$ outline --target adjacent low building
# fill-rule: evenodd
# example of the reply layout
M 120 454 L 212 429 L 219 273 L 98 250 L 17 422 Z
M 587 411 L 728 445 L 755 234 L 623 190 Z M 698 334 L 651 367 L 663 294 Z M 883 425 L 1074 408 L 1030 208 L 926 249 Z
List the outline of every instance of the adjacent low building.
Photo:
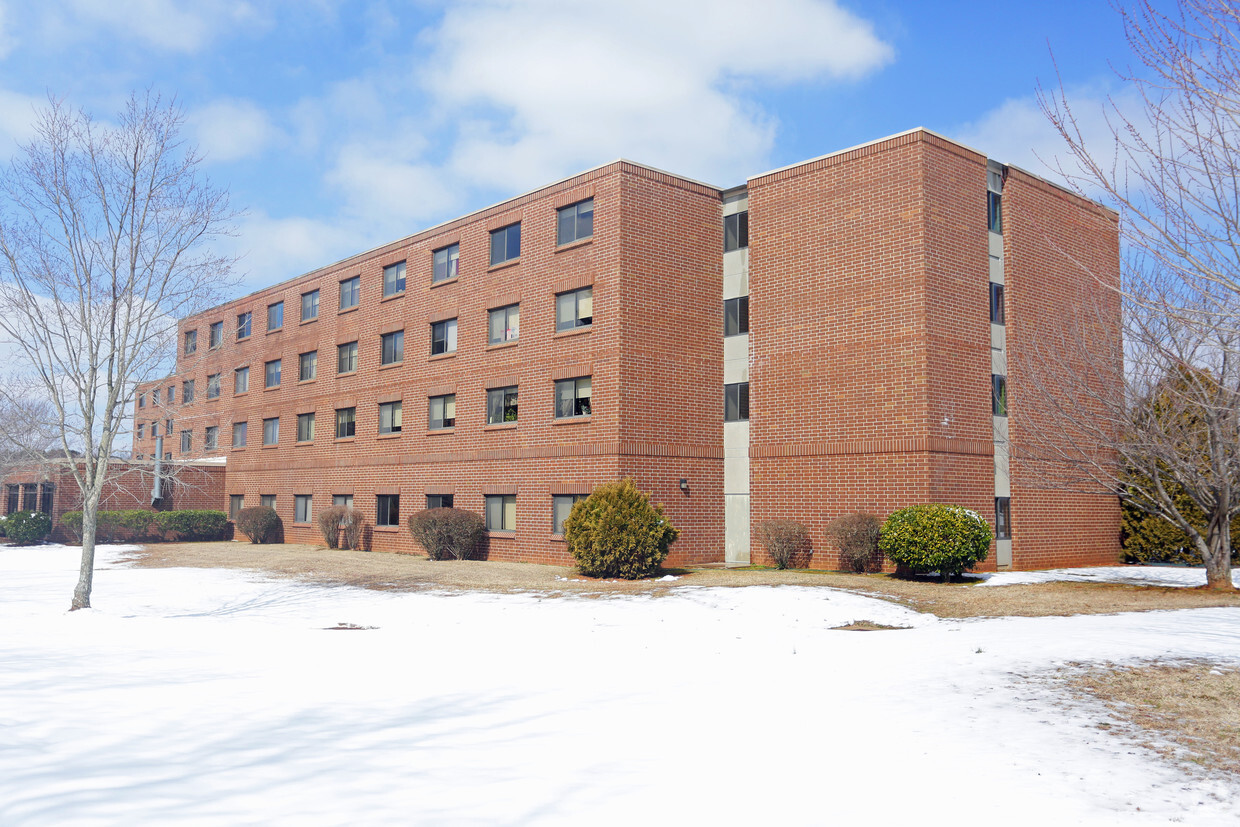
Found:
M 226 458 L 222 508 L 272 504 L 290 541 L 318 541 L 314 513 L 332 504 L 349 504 L 366 514 L 370 548 L 415 551 L 404 522 L 417 509 L 448 505 L 485 515 L 491 559 L 567 563 L 561 525 L 572 503 L 601 482 L 630 475 L 662 505 L 681 533 L 671 564 L 763 561 L 752 531 L 762 520 L 791 517 L 810 527 L 816 568 L 838 565 L 825 526 L 852 510 L 884 515 L 909 504 L 937 501 L 966 505 L 990 520 L 998 538 L 984 569 L 1115 562 L 1118 556 L 1119 507 L 1116 497 L 1052 490 L 1024 460 L 1042 423 L 1021 418 L 1018 393 L 1035 344 L 1086 302 L 1104 309 L 1100 349 L 1119 342 L 1119 302 L 1105 284 L 1119 282 L 1116 215 L 1037 177 L 921 128 L 750 178 L 744 186 L 723 190 L 622 159 L 183 319 L 176 375 L 142 388 L 135 401 L 135 455 L 151 457 L 158 436 L 174 462 Z

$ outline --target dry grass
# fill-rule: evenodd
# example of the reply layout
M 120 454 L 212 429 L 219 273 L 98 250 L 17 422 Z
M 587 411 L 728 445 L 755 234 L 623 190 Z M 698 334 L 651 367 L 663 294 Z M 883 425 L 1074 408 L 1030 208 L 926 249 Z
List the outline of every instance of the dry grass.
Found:
M 801 585 L 831 587 L 888 600 L 942 617 L 1049 616 L 1240 605 L 1240 593 L 1218 593 L 1205 590 L 1091 583 L 1056 583 L 976 589 L 968 584 L 902 580 L 884 574 L 859 574 L 795 570 L 743 570 L 710 568 L 674 571 L 675 580 L 601 581 L 582 577 L 570 568 L 531 564 L 484 561 L 430 561 L 421 556 L 328 549 L 306 544 L 255 545 L 243 542 L 153 544 L 130 556 L 134 564 L 155 567 L 219 567 L 249 569 L 316 582 L 399 590 L 431 589 L 578 593 L 600 596 L 629 593 L 663 594 L 687 586 Z
M 1159 663 L 1124 666 L 1107 665 L 1069 677 L 1073 689 L 1098 699 L 1109 709 L 1120 725 L 1100 724 L 1102 728 L 1130 738 L 1170 760 L 1187 764 L 1209 773 L 1223 772 L 1240 777 L 1240 668 L 1196 661 L 1167 664 Z

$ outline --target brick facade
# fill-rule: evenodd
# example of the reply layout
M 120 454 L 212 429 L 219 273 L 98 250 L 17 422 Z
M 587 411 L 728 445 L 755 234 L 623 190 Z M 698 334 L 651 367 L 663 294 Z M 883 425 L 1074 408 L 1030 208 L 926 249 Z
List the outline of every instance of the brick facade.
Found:
M 723 560 L 723 363 L 721 190 L 621 160 L 184 319 L 180 332 L 197 331 L 196 352 L 180 353 L 175 377 L 143 388 L 135 453 L 152 454 L 151 424 L 173 420 L 166 448 L 177 460 L 224 456 L 228 466 L 218 508 L 239 493 L 250 506 L 273 494 L 290 541 L 320 542 L 315 526 L 294 522 L 294 495 L 311 495 L 315 512 L 345 494 L 367 515 L 371 549 L 417 551 L 403 522 L 433 494 L 453 494 L 455 506 L 483 513 L 486 494 L 516 495 L 516 530 L 489 533 L 490 558 L 568 563 L 563 540 L 552 534 L 552 496 L 587 492 L 600 482 L 630 475 L 662 505 L 681 532 L 669 565 Z M 752 526 L 771 517 L 793 517 L 812 527 L 816 567 L 837 564 L 823 529 L 833 516 L 862 508 L 882 515 L 913 502 L 951 500 L 993 518 L 994 458 L 991 439 L 985 157 L 921 130 L 749 180 L 750 336 Z M 555 380 L 589 376 L 593 382 L 589 416 L 555 418 Z M 591 325 L 557 333 L 556 295 L 588 286 L 594 291 Z M 556 234 L 557 209 L 593 198 L 593 236 L 559 246 Z M 518 386 L 518 421 L 486 425 L 487 389 Z M 490 232 L 520 221 L 520 257 L 498 266 L 489 265 Z M 488 310 L 517 304 L 521 329 L 515 341 L 488 344 Z M 455 393 L 456 424 L 444 430 L 428 428 L 428 399 Z M 459 276 L 432 284 L 434 251 L 459 244 Z M 457 319 L 457 351 L 431 355 L 431 324 Z M 374 527 L 377 496 L 400 495 L 400 526 Z M 401 401 L 401 432 L 379 434 L 379 404 Z M 381 366 L 381 336 L 403 330 L 403 360 Z M 405 290 L 383 297 L 383 267 L 405 261 Z M 358 341 L 358 370 L 337 375 L 337 345 Z M 338 310 L 340 281 L 360 276 L 359 306 Z M 1020 563 L 1049 566 L 1042 540 L 1032 530 Z M 335 438 L 335 410 L 356 407 L 356 435 Z M 1042 501 L 1023 490 L 1012 509 L 1031 525 Z M 318 351 L 315 379 L 298 381 L 299 354 Z M 315 439 L 297 442 L 297 415 L 315 413 Z M 301 295 L 319 290 L 318 317 L 300 321 Z M 1119 519 L 1115 502 L 1089 503 L 1081 513 Z M 280 386 L 264 389 L 264 364 L 281 359 Z M 263 419 L 279 419 L 278 442 L 263 446 Z M 283 326 L 267 331 L 267 307 L 283 302 Z M 232 423 L 247 422 L 247 445 L 231 448 Z M 250 336 L 237 339 L 237 315 L 252 312 Z M 248 366 L 249 390 L 234 394 L 233 375 Z M 204 450 L 206 427 L 218 428 L 219 448 Z M 212 323 L 224 324 L 220 347 L 208 346 Z M 220 375 L 219 398 L 205 398 L 211 375 Z M 1041 273 L 1028 273 L 1027 296 L 1035 296 Z M 193 380 L 195 400 L 183 404 L 182 386 Z M 192 433 L 189 452 L 179 450 L 182 430 Z M 1073 199 L 1064 210 L 1088 209 Z

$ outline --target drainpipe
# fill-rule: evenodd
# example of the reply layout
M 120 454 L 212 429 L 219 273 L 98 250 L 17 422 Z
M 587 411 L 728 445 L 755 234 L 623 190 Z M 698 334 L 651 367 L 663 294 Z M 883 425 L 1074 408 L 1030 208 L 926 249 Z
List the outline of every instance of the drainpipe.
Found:
M 154 507 L 162 497 L 161 483 L 161 479 L 163 448 L 163 435 L 156 437 L 155 453 L 154 478 L 152 492 L 152 507 Z

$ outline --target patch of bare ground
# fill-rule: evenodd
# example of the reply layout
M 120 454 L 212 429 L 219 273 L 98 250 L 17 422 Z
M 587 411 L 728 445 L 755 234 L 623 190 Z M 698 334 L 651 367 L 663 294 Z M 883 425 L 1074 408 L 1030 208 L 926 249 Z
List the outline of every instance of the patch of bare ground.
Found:
M 1098 700 L 1109 710 L 1117 724 L 1103 723 L 1098 726 L 1122 737 L 1129 738 L 1169 760 L 1206 773 L 1225 773 L 1240 779 L 1240 669 L 1204 661 L 1168 662 L 1121 665 L 1110 664 L 1066 675 L 1073 690 Z
M 1060 583 L 978 588 L 968 582 L 944 584 L 934 580 L 906 580 L 883 574 L 857 574 L 802 570 L 740 569 L 707 568 L 670 571 L 675 580 L 603 581 L 586 578 L 567 567 L 491 561 L 431 561 L 416 555 L 326 549 L 308 544 L 256 544 L 232 542 L 151 544 L 128 556 L 135 565 L 155 567 L 220 567 L 253 570 L 315 582 L 394 590 L 479 590 L 501 592 L 575 593 L 598 596 L 637 593 L 660 595 L 683 587 L 735 587 L 749 585 L 828 586 L 891 601 L 941 617 L 1058 616 L 1240 605 L 1240 593 L 1220 593 L 1205 590 L 1094 583 Z

